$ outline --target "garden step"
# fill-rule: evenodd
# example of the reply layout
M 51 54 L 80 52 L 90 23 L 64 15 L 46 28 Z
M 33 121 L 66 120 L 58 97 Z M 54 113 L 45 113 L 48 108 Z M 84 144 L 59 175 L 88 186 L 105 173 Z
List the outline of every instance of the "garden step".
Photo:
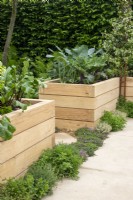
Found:
M 69 144 L 73 143 L 77 141 L 78 140 L 69 134 L 64 132 L 58 132 L 60 133 L 56 133 L 55 136 L 55 142 L 56 144 L 63 143 Z

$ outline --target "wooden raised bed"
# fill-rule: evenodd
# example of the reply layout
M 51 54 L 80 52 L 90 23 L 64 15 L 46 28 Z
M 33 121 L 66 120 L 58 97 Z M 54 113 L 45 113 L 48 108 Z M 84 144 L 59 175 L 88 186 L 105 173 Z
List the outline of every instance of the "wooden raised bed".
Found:
M 132 101 L 133 101 L 133 77 L 127 77 L 126 80 L 126 99 Z M 124 87 L 123 89 L 124 84 L 122 84 L 122 93 L 124 96 Z
M 2 181 L 11 177 L 15 177 L 20 176 L 20 175 L 25 173 L 27 169 L 32 163 L 38 159 L 40 155 L 43 150 L 48 148 L 52 148 L 54 144 L 55 122 L 55 116 L 54 101 L 48 100 L 33 100 L 31 101 L 33 105 L 29 106 L 28 109 L 23 112 L 20 110 L 18 110 L 8 114 L 7 115 L 10 119 L 12 123 L 16 128 L 16 131 L 12 139 L 7 141 L 0 141 L 0 181 Z
M 106 110 L 113 110 L 116 108 L 116 104 L 119 94 L 119 78 L 114 78 L 94 84 L 90 85 L 84 84 L 70 84 L 60 83 L 55 81 L 51 81 L 47 82 L 47 88 L 43 89 L 40 89 L 39 96 L 40 99 L 53 99 L 55 100 L 56 110 L 55 114 L 56 118 L 56 127 L 62 129 L 75 130 L 81 127 L 94 127 L 99 119 L 102 115 L 105 109 Z

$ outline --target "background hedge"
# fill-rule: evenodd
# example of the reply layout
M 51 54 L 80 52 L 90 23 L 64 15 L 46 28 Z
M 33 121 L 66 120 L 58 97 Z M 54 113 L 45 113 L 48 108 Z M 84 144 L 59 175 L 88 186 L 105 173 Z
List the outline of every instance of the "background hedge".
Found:
M 48 51 L 48 47 L 54 49 L 56 44 L 57 45 L 62 48 L 67 47 L 73 47 L 78 44 L 86 44 L 90 47 L 98 46 L 99 42 L 102 38 L 102 34 L 106 28 L 109 32 L 111 28 L 109 24 L 109 20 L 117 15 L 116 6 L 116 0 L 52 0 L 24 0 L 19 2 L 18 7 L 17 17 L 13 37 L 12 43 L 17 49 L 19 53 L 27 53 L 33 57 L 38 55 L 44 57 Z M 7 32 L 11 11 L 11 7 L 8 0 L 4 3 L 0 1 L 0 8 L 1 12 L 0 19 L 0 47 L 2 52 Z

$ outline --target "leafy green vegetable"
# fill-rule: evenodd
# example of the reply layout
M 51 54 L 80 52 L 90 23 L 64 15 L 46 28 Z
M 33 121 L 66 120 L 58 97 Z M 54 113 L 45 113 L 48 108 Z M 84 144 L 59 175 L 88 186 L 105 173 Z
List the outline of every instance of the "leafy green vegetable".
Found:
M 8 140 L 11 139 L 14 132 L 16 130 L 14 126 L 10 123 L 10 119 L 6 116 L 3 116 L 1 120 L 0 121 L 0 137 L 4 139 L 4 140 Z
M 125 117 L 123 117 L 123 115 L 118 114 L 114 112 L 106 111 L 105 110 L 103 117 L 102 115 L 101 121 L 108 123 L 112 128 L 112 131 L 117 131 L 121 130 L 125 127 L 126 121 Z
M 84 83 L 88 84 L 89 83 L 93 83 L 98 81 L 103 80 L 108 78 L 105 72 L 106 71 L 104 68 L 106 65 L 106 58 L 102 49 L 96 51 L 95 48 L 87 49 L 89 48 L 85 45 L 81 45 L 76 47 L 72 49 L 66 49 L 62 50 L 58 47 L 56 48 L 60 51 L 54 52 L 52 50 L 52 55 L 47 55 L 47 56 L 51 61 L 47 64 L 49 71 L 49 76 L 53 78 L 60 78 L 61 82 L 72 83 Z

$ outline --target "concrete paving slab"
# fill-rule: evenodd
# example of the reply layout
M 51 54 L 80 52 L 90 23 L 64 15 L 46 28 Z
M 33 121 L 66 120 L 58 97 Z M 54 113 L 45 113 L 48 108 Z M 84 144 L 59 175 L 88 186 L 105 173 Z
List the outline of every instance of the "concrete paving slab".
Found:
M 58 183 L 57 188 L 55 188 L 53 195 L 44 199 L 49 200 L 133 200 L 133 119 L 129 119 L 126 128 L 122 131 L 117 132 L 110 134 L 109 138 L 105 140 L 103 147 L 99 148 L 96 152 L 95 156 L 91 157 L 81 166 L 80 171 L 79 177 L 80 177 L 78 181 L 70 180 L 64 180 Z
M 117 175 L 113 173 L 109 173 L 101 171 L 92 170 L 80 169 L 80 179 L 77 181 L 69 180 L 65 180 L 59 183 L 52 196 L 47 197 L 46 200 L 133 200 L 133 177 L 127 176 L 127 177 L 117 174 Z
M 55 136 L 55 143 L 58 144 L 62 143 L 69 144 L 73 143 L 77 141 L 77 139 L 68 134 L 63 132 L 58 132 L 60 133 L 56 133 Z

